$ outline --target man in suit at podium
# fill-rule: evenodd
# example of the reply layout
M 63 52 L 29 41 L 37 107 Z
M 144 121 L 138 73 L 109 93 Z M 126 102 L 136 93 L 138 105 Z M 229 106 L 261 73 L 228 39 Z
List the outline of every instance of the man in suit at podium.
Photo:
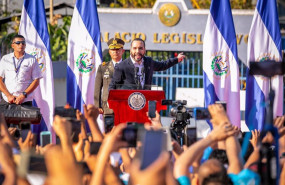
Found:
M 151 88 L 152 78 L 154 71 L 162 71 L 167 69 L 182 61 L 185 57 L 184 53 L 179 53 L 177 57 L 169 59 L 165 61 L 155 61 L 150 57 L 145 56 L 146 51 L 145 47 L 145 43 L 141 38 L 137 38 L 132 41 L 131 46 L 130 53 L 130 57 L 126 59 L 119 64 L 115 68 L 114 74 L 111 84 L 110 82 L 109 90 L 114 89 L 139 89 L 150 90 Z
M 105 62 L 102 63 L 99 67 L 97 71 L 95 82 L 95 91 L 94 96 L 95 106 L 99 108 L 99 113 L 104 114 L 104 118 L 105 117 L 109 115 L 112 116 L 113 114 L 113 110 L 109 108 L 107 103 L 108 97 L 109 92 L 108 91 L 109 85 L 113 77 L 114 67 L 114 66 L 119 64 L 122 60 L 122 56 L 124 52 L 123 46 L 125 44 L 123 40 L 116 38 L 112 38 L 107 42 L 109 49 L 109 53 L 111 57 L 111 61 Z

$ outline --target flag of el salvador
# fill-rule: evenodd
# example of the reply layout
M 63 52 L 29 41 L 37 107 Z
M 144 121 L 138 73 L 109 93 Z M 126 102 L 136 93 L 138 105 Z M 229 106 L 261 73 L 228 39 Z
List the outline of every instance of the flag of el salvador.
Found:
M 67 82 L 67 102 L 73 107 L 83 112 L 83 104 L 94 104 L 95 75 L 98 68 L 102 61 L 101 41 L 100 34 L 100 29 L 98 15 L 97 10 L 96 1 L 92 0 L 77 0 L 74 10 L 71 24 L 70 29 L 68 41 Z
M 262 130 L 265 123 L 265 114 L 266 116 L 265 102 L 268 97 L 269 91 L 269 80 L 264 77 L 260 76 L 253 76 L 249 75 L 249 64 L 251 61 L 262 62 L 269 60 L 275 60 L 279 62 L 283 61 L 282 60 L 281 43 L 281 37 L 278 16 L 276 2 L 276 0 L 259 0 L 256 7 L 248 39 L 248 50 L 247 69 L 246 92 L 246 108 L 245 117 L 247 126 L 251 129 L 257 129 Z M 272 87 L 275 92 L 274 111 L 274 117 L 278 116 L 282 116 L 283 110 L 283 79 L 281 76 L 277 76 L 272 79 Z
M 213 104 L 217 101 L 225 101 L 227 104 L 227 113 L 233 125 L 240 126 L 240 93 L 239 70 L 237 51 L 237 46 L 235 30 L 229 0 L 212 0 L 204 36 L 203 53 L 203 74 L 205 98 L 205 106 L 208 107 L 208 105 Z
M 39 86 L 35 89 L 34 98 L 33 104 L 39 107 L 41 111 L 43 118 L 40 125 L 32 125 L 32 131 L 39 134 L 42 131 L 51 130 L 53 120 L 54 106 L 54 95 L 53 72 L 50 48 L 50 40 L 48 31 L 44 4 L 43 0 L 25 0 L 23 5 L 19 30 L 19 34 L 24 35 L 26 42 L 26 53 L 33 55 L 36 59 L 41 69 L 43 78 L 41 78 Z

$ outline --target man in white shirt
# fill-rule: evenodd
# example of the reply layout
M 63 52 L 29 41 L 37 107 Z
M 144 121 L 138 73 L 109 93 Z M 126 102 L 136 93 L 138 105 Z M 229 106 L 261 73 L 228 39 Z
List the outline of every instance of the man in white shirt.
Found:
M 37 87 L 39 85 L 39 81 L 42 77 L 41 70 L 34 56 L 25 53 L 26 44 L 25 39 L 22 35 L 17 35 L 13 37 L 11 47 L 13 48 L 14 52 L 3 56 L 0 62 L 0 90 L 2 93 L 3 100 L 1 100 L 1 104 L 19 104 L 32 105 L 33 96 L 33 92 Z

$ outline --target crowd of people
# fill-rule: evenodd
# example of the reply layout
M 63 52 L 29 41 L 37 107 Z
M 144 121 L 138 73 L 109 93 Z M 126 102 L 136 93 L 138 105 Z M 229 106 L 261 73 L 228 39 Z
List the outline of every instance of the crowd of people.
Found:
M 72 130 L 72 123 L 63 117 L 58 116 L 54 116 L 53 129 L 60 140 L 60 144 L 49 144 L 43 147 L 36 145 L 35 135 L 30 131 L 25 140 L 15 138 L 15 129 L 8 128 L 3 114 L 0 114 L 0 127 L 1 131 L 0 150 L 1 178 L 2 184 L 30 184 L 30 182 L 37 182 L 31 174 L 37 172 L 30 172 L 28 167 L 26 176 L 17 174 L 17 168 L 22 168 L 21 163 L 21 153 L 27 151 L 31 151 L 44 156 L 47 172 L 42 178 L 43 184 L 66 184 L 70 185 L 75 184 L 99 184 L 148 184 L 158 185 L 167 184 L 178 184 L 182 185 L 197 184 L 217 184 L 221 185 L 230 184 L 268 184 L 261 179 L 264 174 L 261 174 L 257 167 L 260 162 L 267 163 L 266 159 L 262 159 L 261 152 L 260 152 L 262 144 L 266 143 L 271 146 L 277 143 L 271 133 L 267 133 L 262 139 L 259 131 L 255 130 L 251 131 L 252 135 L 250 143 L 252 150 L 248 153 L 248 157 L 244 158 L 240 155 L 241 151 L 241 146 L 239 140 L 239 136 L 240 130 L 231 124 L 222 106 L 218 104 L 213 104 L 208 107 L 210 113 L 212 117 L 211 121 L 213 125 L 213 129 L 208 136 L 199 140 L 190 146 L 180 146 L 177 141 L 171 140 L 172 151 L 162 151 L 155 161 L 145 168 L 141 169 L 141 151 L 145 142 L 138 140 L 136 147 L 128 147 L 128 143 L 122 139 L 122 132 L 128 125 L 124 123 L 115 126 L 112 131 L 106 134 L 101 132 L 96 121 L 100 110 L 93 105 L 84 105 L 84 113 L 77 111 L 76 116 L 81 124 L 81 132 L 76 136 Z M 285 143 L 285 125 L 284 127 L 285 115 L 278 118 L 273 122 L 279 133 L 279 153 L 280 173 L 279 184 L 285 184 L 285 165 L 284 161 Z M 156 112 L 156 118 L 149 118 L 151 122 L 144 125 L 146 130 L 159 131 L 162 127 L 159 114 Z M 100 143 L 98 153 L 90 153 L 93 142 Z M 112 162 L 112 156 L 114 152 L 118 152 L 120 157 L 116 162 Z M 88 123 L 91 134 L 86 133 L 85 120 Z M 77 140 L 73 139 L 78 136 Z

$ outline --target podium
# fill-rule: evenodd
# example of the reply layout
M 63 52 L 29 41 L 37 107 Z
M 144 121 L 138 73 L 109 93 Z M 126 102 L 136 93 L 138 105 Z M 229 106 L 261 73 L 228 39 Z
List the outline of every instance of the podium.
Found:
M 156 101 L 156 109 L 159 113 L 160 110 L 166 110 L 168 106 L 162 105 L 161 104 L 161 100 L 165 99 L 165 95 L 164 91 L 152 90 L 110 90 L 109 93 L 108 100 L 109 108 L 113 109 L 114 113 L 114 124 L 115 126 L 121 123 L 132 122 L 136 122 L 141 123 L 150 122 L 146 114 L 147 111 L 148 113 L 148 101 Z

